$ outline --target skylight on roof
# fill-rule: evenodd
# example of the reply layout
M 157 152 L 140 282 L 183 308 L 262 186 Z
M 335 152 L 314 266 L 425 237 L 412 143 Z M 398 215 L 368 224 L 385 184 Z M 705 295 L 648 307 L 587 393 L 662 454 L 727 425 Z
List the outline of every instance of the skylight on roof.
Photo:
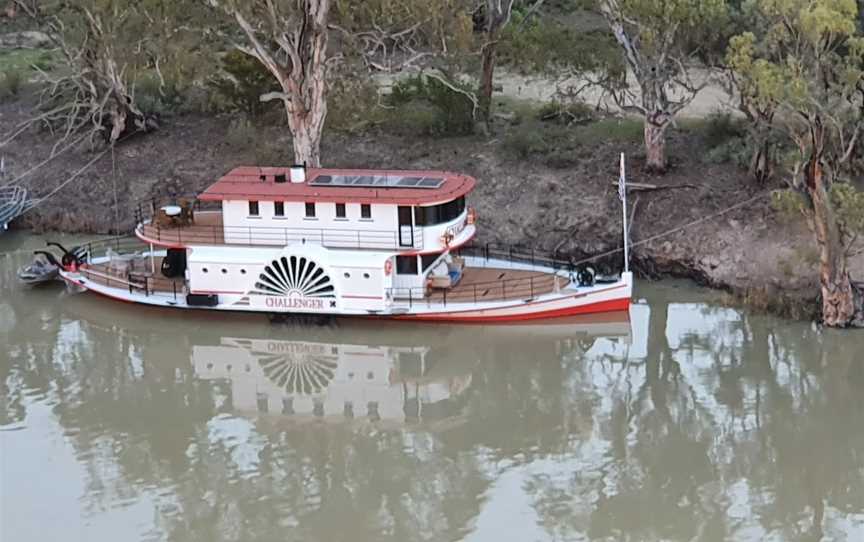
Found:
M 439 188 L 444 182 L 443 178 L 432 177 L 389 175 L 320 175 L 308 184 L 315 186 L 328 186 L 374 188 L 409 188 L 432 189 Z

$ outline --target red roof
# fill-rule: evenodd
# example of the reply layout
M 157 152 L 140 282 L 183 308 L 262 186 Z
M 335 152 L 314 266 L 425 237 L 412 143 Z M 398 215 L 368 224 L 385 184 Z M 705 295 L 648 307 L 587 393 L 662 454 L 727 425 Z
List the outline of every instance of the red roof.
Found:
M 307 169 L 305 183 L 291 183 L 289 167 L 237 167 L 199 195 L 199 199 L 205 201 L 249 200 L 258 201 L 328 202 L 411 205 L 430 205 L 451 201 L 472 191 L 476 182 L 471 176 L 441 171 L 309 169 Z M 444 179 L 437 188 L 371 187 L 357 187 L 341 185 L 318 185 L 312 184 L 318 176 L 359 176 L 422 177 Z M 275 175 L 284 175 L 290 182 L 275 183 Z

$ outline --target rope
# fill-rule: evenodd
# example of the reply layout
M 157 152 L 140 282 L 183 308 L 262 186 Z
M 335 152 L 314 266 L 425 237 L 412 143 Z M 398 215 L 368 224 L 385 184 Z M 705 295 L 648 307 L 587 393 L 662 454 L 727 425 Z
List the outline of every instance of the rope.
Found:
M 712 220 L 756 201 L 773 192 L 773 190 L 768 190 L 744 201 L 740 202 L 720 211 L 685 224 L 659 234 L 654 235 L 634 243 L 628 244 L 631 248 L 640 246 L 674 234 L 707 221 Z M 574 266 L 577 266 L 616 254 L 623 251 L 623 246 L 573 263 Z
M 76 179 L 93 165 L 114 149 L 114 145 L 123 141 L 137 134 L 138 131 L 129 134 L 112 144 L 112 146 L 100 153 L 81 168 L 47 195 L 38 199 L 23 211 L 19 216 L 21 216 L 33 209 L 52 197 L 66 186 Z
M 111 148 L 112 170 L 112 182 L 114 205 L 114 234 L 119 236 L 119 211 L 117 189 L 117 174 L 116 165 L 115 146 L 112 141 Z
M 91 134 L 86 133 L 78 139 L 77 139 L 56 153 L 50 156 L 35 166 L 26 171 L 22 174 L 10 181 L 0 185 L 1 188 L 17 183 L 34 172 L 47 164 L 59 156 L 63 154 L 82 141 Z

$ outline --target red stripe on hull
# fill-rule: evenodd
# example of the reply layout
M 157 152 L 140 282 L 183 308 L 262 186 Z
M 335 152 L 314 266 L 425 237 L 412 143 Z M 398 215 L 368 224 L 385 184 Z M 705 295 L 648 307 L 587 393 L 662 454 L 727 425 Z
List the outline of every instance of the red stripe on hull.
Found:
M 627 298 L 622 298 L 562 309 L 549 310 L 530 313 L 499 316 L 460 316 L 456 314 L 438 313 L 426 315 L 402 315 L 390 317 L 394 319 L 422 321 L 449 322 L 473 322 L 482 323 L 511 322 L 558 318 L 596 313 L 624 311 L 629 309 L 631 300 Z

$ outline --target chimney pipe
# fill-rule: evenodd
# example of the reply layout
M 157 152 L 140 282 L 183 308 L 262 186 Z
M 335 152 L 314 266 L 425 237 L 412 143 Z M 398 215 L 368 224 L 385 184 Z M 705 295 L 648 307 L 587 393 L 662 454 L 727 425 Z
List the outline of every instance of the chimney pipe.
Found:
M 306 169 L 305 165 L 293 165 L 290 169 L 290 179 L 291 183 L 302 183 L 306 182 Z

